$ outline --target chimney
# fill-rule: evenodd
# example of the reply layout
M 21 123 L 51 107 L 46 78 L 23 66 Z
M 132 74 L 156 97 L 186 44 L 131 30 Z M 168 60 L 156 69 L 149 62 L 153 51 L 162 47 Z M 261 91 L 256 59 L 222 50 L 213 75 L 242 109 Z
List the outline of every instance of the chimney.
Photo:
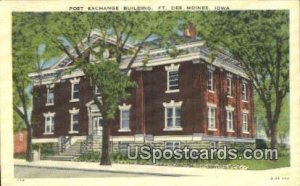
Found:
M 197 34 L 196 33 L 196 27 L 193 23 L 189 22 L 185 30 L 184 31 L 184 36 L 187 37 L 194 39 L 195 39 Z

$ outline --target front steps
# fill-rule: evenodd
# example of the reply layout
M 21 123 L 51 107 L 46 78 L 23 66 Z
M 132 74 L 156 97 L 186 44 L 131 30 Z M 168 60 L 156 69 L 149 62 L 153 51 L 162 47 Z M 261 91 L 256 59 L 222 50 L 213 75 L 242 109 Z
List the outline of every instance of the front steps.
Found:
M 41 156 L 41 159 L 44 160 L 63 161 L 74 161 L 76 158 L 85 153 L 99 151 L 101 151 L 102 143 L 102 135 L 91 135 L 87 136 L 86 140 L 78 140 L 74 143 L 67 149 L 63 152 L 59 152 L 58 154 L 54 155 L 45 156 Z

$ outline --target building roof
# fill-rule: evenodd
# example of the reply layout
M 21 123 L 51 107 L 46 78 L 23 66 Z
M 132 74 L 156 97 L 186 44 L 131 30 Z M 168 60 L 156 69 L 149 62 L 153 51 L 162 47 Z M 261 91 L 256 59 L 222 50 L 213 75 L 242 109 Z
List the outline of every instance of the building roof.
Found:
M 137 68 L 142 67 L 145 65 L 143 61 L 146 54 L 149 58 L 149 61 L 147 62 L 146 67 L 150 67 L 155 66 L 164 65 L 172 63 L 179 63 L 187 61 L 192 61 L 196 63 L 202 61 L 209 62 L 209 59 L 212 53 L 210 49 L 205 45 L 205 41 L 198 38 L 196 39 L 191 39 L 182 37 L 180 45 L 173 44 L 173 49 L 181 52 L 175 57 L 170 57 L 170 49 L 166 48 L 161 48 L 157 47 L 159 42 L 159 38 L 158 38 L 146 43 L 145 47 L 139 52 L 131 68 Z M 215 52 L 215 60 L 209 65 L 215 66 L 248 79 L 248 77 L 242 68 L 239 61 L 233 59 L 229 53 L 225 51 L 226 52 Z M 52 76 L 69 68 L 72 62 L 66 54 L 63 54 L 58 61 L 48 68 L 39 73 L 33 73 L 28 75 L 33 79 L 43 76 L 43 79 Z M 120 69 L 125 69 L 130 60 L 131 60 L 132 56 L 124 56 L 120 65 Z M 95 42 L 99 39 L 103 39 L 103 38 L 96 29 L 91 33 L 92 42 Z M 111 37 L 106 37 L 107 42 L 115 45 L 115 38 Z M 126 49 L 132 49 L 137 47 L 132 44 L 127 43 L 125 46 Z M 81 72 L 80 74 L 80 69 L 78 69 L 76 74 L 85 75 Z M 75 54 L 75 51 L 70 51 L 74 54 Z M 85 38 L 83 41 L 87 40 Z

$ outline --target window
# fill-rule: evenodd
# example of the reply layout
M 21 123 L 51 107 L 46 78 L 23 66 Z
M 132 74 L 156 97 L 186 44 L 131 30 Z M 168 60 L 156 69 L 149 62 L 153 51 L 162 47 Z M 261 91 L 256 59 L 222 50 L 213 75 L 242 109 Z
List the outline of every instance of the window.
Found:
M 226 111 L 226 120 L 227 132 L 234 132 L 233 120 L 234 108 L 235 107 L 233 107 L 230 105 L 225 107 Z
M 79 101 L 80 93 L 80 83 L 79 85 L 80 78 L 75 78 L 71 80 L 70 81 L 72 85 L 71 95 L 71 99 L 70 101 L 72 102 Z
M 119 151 L 122 153 L 126 153 L 127 155 L 129 144 L 128 142 L 119 142 Z
M 208 109 L 208 130 L 215 130 L 216 128 L 215 113 L 216 108 L 212 106 L 209 106 Z
M 178 69 L 179 71 L 179 65 L 175 65 L 173 64 L 169 66 L 164 67 L 167 72 L 167 88 L 166 93 L 177 92 L 179 91 L 179 74 Z
M 180 142 L 167 141 L 169 142 L 165 142 L 165 149 L 171 149 L 172 150 L 181 148 L 180 147 Z
M 227 92 L 227 96 L 231 96 L 232 94 L 231 88 L 232 86 L 231 82 L 231 78 L 227 78 L 226 81 Z
M 100 90 L 96 85 L 95 87 L 95 93 L 96 95 L 100 95 Z
M 176 102 L 173 100 L 172 99 L 170 103 L 163 103 L 163 105 L 165 108 L 165 126 L 164 130 L 182 130 L 181 123 L 181 108 L 182 102 Z
M 246 83 L 242 83 L 242 100 L 245 101 L 247 100 L 247 87 Z
M 49 112 L 44 114 L 43 114 L 45 118 L 45 130 L 44 134 L 54 134 L 54 117 L 55 113 L 51 113 Z
M 209 144 L 209 148 L 218 148 L 218 142 L 216 141 L 210 141 Z
M 213 72 L 214 71 L 210 70 L 208 72 L 208 83 L 207 87 L 208 85 L 208 90 L 210 91 L 214 91 L 213 84 Z
M 120 106 L 119 105 L 120 113 L 120 127 L 119 132 L 123 132 L 130 131 L 130 111 L 131 105 L 122 104 L 124 105 Z
M 227 113 L 226 121 L 227 125 L 227 131 L 233 131 L 233 111 L 226 110 L 228 111 L 226 111 Z
M 242 125 L 243 131 L 244 132 L 248 132 L 248 113 L 243 113 L 242 116 L 242 124 L 243 126 Z
M 50 87 L 48 84 L 47 89 L 47 101 L 46 105 L 53 105 L 54 103 L 54 85 L 50 85 Z
M 71 121 L 70 125 L 70 129 L 69 133 L 78 133 L 79 131 L 79 109 L 72 108 L 74 109 L 70 110 L 69 109 L 70 117 L 70 121 Z

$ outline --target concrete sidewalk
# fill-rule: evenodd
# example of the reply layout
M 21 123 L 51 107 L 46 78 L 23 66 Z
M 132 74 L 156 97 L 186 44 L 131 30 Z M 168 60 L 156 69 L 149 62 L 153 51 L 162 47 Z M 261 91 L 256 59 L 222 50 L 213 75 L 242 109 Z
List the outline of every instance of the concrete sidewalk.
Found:
M 181 167 L 162 166 L 148 165 L 120 164 L 114 164 L 110 166 L 100 166 L 98 162 L 83 162 L 61 161 L 56 161 L 42 160 L 28 163 L 24 160 L 20 159 L 14 159 L 14 165 L 20 166 L 31 167 L 35 167 L 56 169 L 77 170 L 96 171 L 121 173 L 132 174 L 141 174 L 167 176 L 179 176 L 177 177 L 186 176 L 213 176 L 217 174 L 228 175 L 234 175 L 241 176 L 245 175 L 262 176 L 267 176 L 286 175 L 290 173 L 290 168 L 283 168 L 267 170 L 240 170 L 218 169 L 197 168 Z

